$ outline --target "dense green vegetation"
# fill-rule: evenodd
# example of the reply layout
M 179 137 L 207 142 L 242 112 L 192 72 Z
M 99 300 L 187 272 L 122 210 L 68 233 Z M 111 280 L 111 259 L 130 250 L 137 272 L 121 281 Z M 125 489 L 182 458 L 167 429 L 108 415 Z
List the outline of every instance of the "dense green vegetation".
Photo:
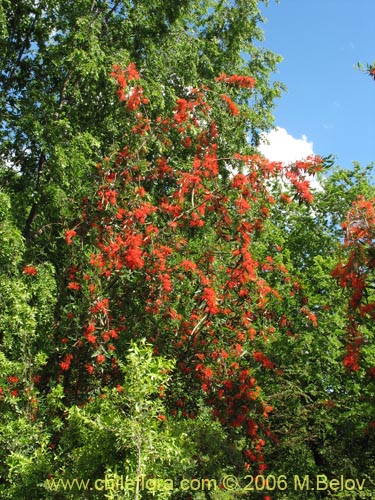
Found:
M 269 80 L 281 58 L 262 47 L 261 16 L 257 0 L 108 1 L 102 0 L 0 2 L 0 132 L 0 497 L 6 499 L 235 499 L 375 499 L 375 435 L 374 256 L 375 226 L 373 166 L 354 165 L 350 171 L 331 166 L 330 158 L 309 158 L 287 166 L 264 159 L 257 150 L 261 134 L 272 126 L 272 109 L 284 86 Z M 309 185 L 314 176 L 322 187 L 314 192 Z

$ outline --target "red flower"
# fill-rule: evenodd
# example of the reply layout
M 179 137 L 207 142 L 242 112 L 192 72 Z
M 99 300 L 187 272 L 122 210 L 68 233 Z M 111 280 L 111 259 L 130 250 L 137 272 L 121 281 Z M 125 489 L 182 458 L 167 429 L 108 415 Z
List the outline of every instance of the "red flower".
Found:
M 192 139 L 188 136 L 187 136 L 181 140 L 181 144 L 186 148 L 190 148 L 192 145 Z
M 188 102 L 184 99 L 178 99 L 177 101 L 176 112 L 174 116 L 174 119 L 176 123 L 181 123 L 187 120 L 188 116 L 187 112 L 188 108 Z
M 95 370 L 93 366 L 89 364 L 86 364 L 85 367 L 87 372 L 91 375 L 93 374 Z
M 111 338 L 116 339 L 118 338 L 118 332 L 117 334 L 116 330 L 113 329 L 108 332 Z
M 189 223 L 190 226 L 193 227 L 200 227 L 204 225 L 206 223 L 201 219 L 200 219 L 198 214 L 195 212 L 194 211 L 191 215 L 191 219 Z
M 212 145 L 212 149 L 211 152 L 210 152 L 205 155 L 203 165 L 206 170 L 204 173 L 205 177 L 209 177 L 210 175 L 215 176 L 219 175 L 218 174 L 218 159 L 215 150 L 215 149 Z
M 223 382 L 223 385 L 227 391 L 228 391 L 232 390 L 234 385 L 233 386 L 233 381 L 231 380 L 227 380 Z
M 237 415 L 237 417 L 230 422 L 230 425 L 233 427 L 237 428 L 241 426 L 245 419 L 245 415 Z
M 103 197 L 103 200 L 110 203 L 111 205 L 115 205 L 116 203 L 117 194 L 116 190 L 111 190 L 109 189 L 103 192 L 99 192 L 98 194 Z
M 153 213 L 157 210 L 156 207 L 152 206 L 150 203 L 146 202 L 134 211 L 134 214 L 138 221 L 142 224 L 144 224 L 147 216 Z
M 136 68 L 136 67 L 135 63 L 131 62 L 128 66 L 125 71 L 126 76 L 128 80 L 136 80 L 140 79 L 140 76 Z
M 60 366 L 62 370 L 67 371 L 70 367 L 71 362 L 73 358 L 73 355 L 71 354 L 69 354 L 64 357 L 63 361 L 60 362 Z
M 20 381 L 19 380 L 17 376 L 8 376 L 7 379 L 9 383 L 16 384 Z
M 119 64 L 113 65 L 113 70 L 110 75 L 112 77 L 116 79 L 119 86 L 118 94 L 121 100 L 125 100 L 126 99 L 124 90 L 127 86 L 127 80 L 138 80 L 140 77 L 138 72 L 134 63 L 130 63 L 126 69 L 122 70 Z
M 359 369 L 359 353 L 358 353 L 353 350 L 352 351 L 345 355 L 343 363 L 345 368 L 349 370 L 356 371 L 360 370 Z
M 249 434 L 254 437 L 256 436 L 258 428 L 258 426 L 254 420 L 250 419 L 248 420 L 247 421 L 247 425 Z
M 262 363 L 263 367 L 270 369 L 274 369 L 275 368 L 275 364 L 266 357 L 263 353 L 258 351 L 254 351 L 253 354 L 253 356 L 254 360 Z
M 169 274 L 164 274 L 160 276 L 160 280 L 164 291 L 167 293 L 171 292 L 172 290 L 172 286 Z
M 93 333 L 96 329 L 95 325 L 92 323 L 90 323 L 86 328 L 86 333 Z
M 234 85 L 241 88 L 250 88 L 250 89 L 254 88 L 256 81 L 254 78 L 248 76 L 240 75 L 233 75 L 229 76 L 224 73 L 223 73 L 218 77 L 217 76 L 216 81 L 222 81 L 226 83 Z
M 281 201 L 287 204 L 290 204 L 292 200 L 286 193 L 282 193 L 280 197 Z
M 218 307 L 217 308 L 216 297 L 216 292 L 211 288 L 206 287 L 204 290 L 203 294 L 203 298 L 206 302 L 207 304 L 207 311 L 212 314 L 216 314 L 220 311 Z
M 140 269 L 144 266 L 144 262 L 142 257 L 143 253 L 141 247 L 143 240 L 143 234 L 137 234 L 135 235 L 130 235 L 127 242 L 129 246 L 125 254 L 124 259 L 125 263 L 130 270 Z
M 127 266 L 132 270 L 139 269 L 143 267 L 144 266 L 144 262 L 142 256 L 142 251 L 139 247 L 133 246 L 128 249 L 127 255 L 126 253 L 125 257 L 125 261 Z
M 182 268 L 186 271 L 195 271 L 197 267 L 197 265 L 193 262 L 189 260 L 183 260 L 180 264 Z
M 250 209 L 250 205 L 247 201 L 247 200 L 242 197 L 241 197 L 237 199 L 235 203 L 237 205 L 239 214 L 243 214 L 248 210 Z
M 72 242 L 72 237 L 76 235 L 77 234 L 75 230 L 68 230 L 65 232 L 65 236 L 66 242 L 69 246 Z
M 258 469 L 259 475 L 262 475 L 264 471 L 268 469 L 268 466 L 265 464 L 260 464 Z M 268 496 L 268 499 L 272 500 L 271 497 Z
M 137 109 L 141 102 L 143 93 L 143 89 L 139 86 L 135 86 L 130 92 L 126 106 L 126 107 L 129 111 L 133 111 Z
M 108 342 L 110 338 L 110 337 L 109 333 L 105 332 L 102 334 L 102 338 L 104 342 Z
M 97 363 L 101 364 L 102 363 L 105 361 L 105 356 L 102 354 L 98 354 L 96 358 Z
M 88 342 L 92 344 L 95 344 L 97 339 L 97 337 L 96 336 L 91 334 L 92 333 L 85 333 L 85 336 Z
M 229 110 L 229 111 L 231 114 L 236 116 L 240 114 L 240 112 L 237 106 L 236 105 L 227 95 L 223 94 L 224 95 L 221 95 L 222 100 L 223 100 L 227 103 Z
M 94 333 L 96 329 L 94 324 L 90 323 L 85 329 L 84 335 L 89 343 L 94 344 L 96 343 L 97 337 L 94 335 L 92 334 Z
M 144 188 L 142 187 L 138 187 L 136 191 L 138 195 L 139 194 L 142 198 L 146 195 L 146 192 Z
M 81 287 L 80 287 L 79 283 L 75 282 L 70 282 L 68 285 L 68 289 L 74 290 L 76 291 L 80 290 Z
M 23 270 L 23 274 L 30 275 L 36 275 L 37 273 L 37 269 L 33 266 L 27 265 L 29 266 L 25 266 Z
M 108 315 L 109 301 L 107 298 L 103 298 L 105 299 L 99 300 L 97 301 L 95 305 L 91 308 L 91 312 L 94 313 L 103 312 L 103 314 Z

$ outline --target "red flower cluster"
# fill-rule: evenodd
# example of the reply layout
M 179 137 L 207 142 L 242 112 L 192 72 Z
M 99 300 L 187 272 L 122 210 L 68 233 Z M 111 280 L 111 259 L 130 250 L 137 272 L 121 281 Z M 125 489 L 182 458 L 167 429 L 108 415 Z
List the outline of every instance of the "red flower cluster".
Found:
M 122 69 L 120 65 L 117 64 L 113 65 L 113 70 L 110 75 L 112 77 L 117 79 L 119 86 L 126 87 L 127 81 L 135 80 L 139 80 L 140 78 L 139 74 L 136 68 L 136 66 L 132 61 L 126 69 Z
M 118 86 L 117 94 L 120 100 L 126 102 L 126 108 L 130 111 L 134 111 L 138 108 L 140 104 L 148 104 L 148 99 L 143 97 L 143 89 L 140 85 L 136 85 L 127 92 L 127 85 L 129 81 L 135 80 L 139 80 L 140 76 L 136 68 L 134 63 L 130 63 L 126 69 L 122 69 L 119 65 L 113 65 L 113 71 L 109 75 L 117 80 Z
M 134 212 L 134 214 L 136 218 L 140 224 L 144 224 L 146 220 L 147 217 L 151 214 L 156 212 L 157 208 L 146 201 L 145 203 L 141 204 Z
M 67 230 L 65 233 L 66 244 L 71 245 L 72 241 L 72 238 L 77 234 L 75 230 Z
M 80 290 L 81 287 L 79 283 L 77 282 L 69 282 L 68 285 L 68 289 L 76 291 Z
M 222 94 L 221 97 L 223 101 L 227 103 L 229 111 L 231 114 L 236 116 L 240 114 L 240 111 L 236 104 L 234 103 L 230 97 L 225 94 Z
M 312 203 L 313 199 L 313 196 L 310 191 L 310 182 L 307 180 L 299 180 L 298 175 L 292 171 L 288 171 L 285 176 L 289 179 L 296 189 L 299 196 L 308 203 Z
M 228 75 L 224 73 L 215 79 L 217 80 L 215 81 L 223 82 L 242 88 L 246 88 L 253 89 L 256 83 L 255 79 L 251 77 L 242 75 L 234 75 L 228 76 Z
M 268 357 L 264 355 L 264 353 L 258 351 L 254 351 L 253 356 L 254 360 L 262 363 L 263 367 L 271 370 L 275 368 L 275 364 L 267 358 Z
M 206 287 L 203 292 L 203 299 L 207 302 L 207 306 L 206 310 L 211 314 L 216 314 L 220 312 L 220 310 L 217 305 L 216 293 L 212 288 Z
M 60 365 L 61 369 L 65 371 L 69 370 L 73 357 L 73 355 L 71 354 L 67 354 L 64 358 L 60 363 Z
M 106 298 L 97 301 L 91 309 L 91 312 L 94 314 L 101 312 L 105 315 L 109 314 L 108 313 L 109 304 L 109 300 Z
M 129 269 L 133 270 L 142 268 L 144 266 L 143 253 L 141 246 L 143 242 L 143 238 L 142 234 L 137 234 L 135 235 L 130 235 L 127 240 L 128 246 L 124 257 L 124 261 Z
M 37 275 L 37 270 L 34 266 L 28 265 L 29 266 L 25 266 L 23 270 L 23 274 L 30 275 Z

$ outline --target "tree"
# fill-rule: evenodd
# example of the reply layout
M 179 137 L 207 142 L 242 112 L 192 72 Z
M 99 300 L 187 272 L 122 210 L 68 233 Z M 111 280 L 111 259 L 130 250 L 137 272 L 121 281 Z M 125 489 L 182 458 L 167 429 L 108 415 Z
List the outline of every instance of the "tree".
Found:
M 277 208 L 270 218 L 271 227 L 263 235 L 268 240 L 272 237 L 282 245 L 285 263 L 299 283 L 298 293 L 302 295 L 302 300 L 308 304 L 317 324 L 315 328 L 301 316 L 296 314 L 296 304 L 292 301 L 283 307 L 280 328 L 272 346 L 276 362 L 283 375 L 263 390 L 273 391 L 272 403 L 274 410 L 270 415 L 271 428 L 281 444 L 268 451 L 268 460 L 275 475 L 283 474 L 287 477 L 324 474 L 331 479 L 342 475 L 366 479 L 366 492 L 358 493 L 359 498 L 373 498 L 372 472 L 374 467 L 372 422 L 374 381 L 366 368 L 372 358 L 372 334 L 369 326 L 366 333 L 368 342 L 364 347 L 364 362 L 361 370 L 355 372 L 347 371 L 343 362 L 345 358 L 347 339 L 345 311 L 347 306 L 347 296 L 332 275 L 339 258 L 343 258 L 347 250 L 342 248 L 341 225 L 347 212 L 360 193 L 370 197 L 373 192 L 372 166 L 361 168 L 356 164 L 351 171 L 337 168 L 328 174 L 325 169 L 320 175 L 320 190 L 314 193 L 314 203 L 311 207 L 285 203 L 283 211 Z M 324 493 L 305 491 L 288 491 L 275 498 L 321 498 Z M 343 493 L 341 498 L 349 498 L 352 493 Z
M 123 131 L 124 143 L 118 153 L 98 164 L 99 181 L 96 196 L 84 202 L 81 222 L 65 233 L 72 260 L 67 286 L 71 299 L 67 304 L 56 338 L 56 345 L 62 344 L 57 360 L 50 357 L 49 371 L 63 378 L 67 401 L 86 401 L 88 397 L 97 397 L 104 387 L 122 381 L 118 366 L 132 339 L 145 336 L 154 345 L 154 354 L 177 360 L 167 397 L 169 412 L 177 418 L 186 417 L 196 420 L 209 406 L 237 449 L 235 462 L 226 464 L 238 472 L 253 467 L 261 474 L 266 468 L 263 451 L 266 441 L 274 439 L 267 425 L 267 418 L 272 408 L 261 388 L 263 380 L 276 379 L 280 374 L 275 363 L 267 356 L 267 341 L 275 336 L 282 304 L 297 287 L 282 260 L 282 251 L 274 242 L 263 240 L 262 233 L 273 206 L 278 203 L 272 194 L 272 181 L 283 175 L 301 202 L 311 202 L 307 177 L 320 169 L 320 161 L 315 157 L 287 168 L 252 154 L 252 148 L 231 154 L 216 120 L 216 114 L 223 101 L 230 121 L 242 120 L 238 105 L 222 90 L 240 87 L 251 91 L 257 82 L 249 76 L 220 74 L 214 86 L 192 89 L 188 99 L 178 99 L 172 115 L 148 118 L 147 109 L 149 103 L 136 67 L 132 62 L 124 69 L 116 65 L 111 75 L 118 83 L 117 93 L 128 113 L 127 128 Z M 297 293 L 294 304 L 314 327 L 315 317 Z
M 348 319 L 347 330 L 347 352 L 343 362 L 348 370 L 358 371 L 360 367 L 361 345 L 371 344 L 371 327 L 374 317 L 375 304 L 373 291 L 374 273 L 374 227 L 375 223 L 374 206 L 375 200 L 373 192 L 364 191 L 360 193 L 353 202 L 341 226 L 344 231 L 343 251 L 344 255 L 333 271 L 333 275 L 338 281 L 341 287 L 348 291 L 348 301 L 346 314 Z M 369 357 L 372 361 L 373 356 L 371 347 L 364 350 L 369 352 Z M 370 374 L 375 373 L 374 367 L 366 366 Z M 368 66 L 368 73 L 373 76 L 373 68 Z

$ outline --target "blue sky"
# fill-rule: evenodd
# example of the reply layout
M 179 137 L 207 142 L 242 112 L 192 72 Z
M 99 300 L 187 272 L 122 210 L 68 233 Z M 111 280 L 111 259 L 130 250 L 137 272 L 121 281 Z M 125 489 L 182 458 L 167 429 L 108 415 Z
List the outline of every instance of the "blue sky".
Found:
M 325 156 L 332 153 L 336 157 L 336 164 L 349 169 L 355 160 L 365 166 L 375 160 L 375 83 L 370 77 L 354 68 L 357 62 L 372 63 L 375 59 L 375 0 L 280 0 L 280 4 L 270 0 L 268 7 L 261 3 L 262 14 L 268 19 L 263 26 L 265 38 L 263 45 L 281 55 L 284 61 L 279 64 L 276 79 L 286 84 L 288 90 L 278 102 L 275 111 L 275 125 L 280 129 L 269 136 L 271 143 L 264 153 L 276 157 L 278 153 L 281 161 L 295 150 L 295 155 L 312 152 Z

